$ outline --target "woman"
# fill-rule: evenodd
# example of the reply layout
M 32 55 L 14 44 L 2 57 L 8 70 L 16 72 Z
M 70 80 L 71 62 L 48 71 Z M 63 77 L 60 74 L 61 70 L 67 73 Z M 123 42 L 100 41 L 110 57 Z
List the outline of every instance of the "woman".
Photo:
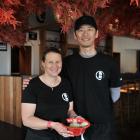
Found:
M 71 88 L 69 83 L 67 80 L 60 77 L 59 74 L 61 72 L 62 66 L 62 57 L 60 51 L 55 48 L 51 48 L 47 49 L 42 58 L 42 66 L 45 72 L 41 75 L 32 79 L 29 84 L 27 88 L 24 91 L 22 98 L 22 119 L 24 126 L 28 127 L 29 128 L 25 139 L 28 140 L 57 140 L 70 139 L 67 137 L 73 137 L 73 134 L 66 129 L 65 124 L 64 126 L 67 117 L 73 117 L 77 116 L 75 112 L 73 110 L 73 104 L 71 96 Z

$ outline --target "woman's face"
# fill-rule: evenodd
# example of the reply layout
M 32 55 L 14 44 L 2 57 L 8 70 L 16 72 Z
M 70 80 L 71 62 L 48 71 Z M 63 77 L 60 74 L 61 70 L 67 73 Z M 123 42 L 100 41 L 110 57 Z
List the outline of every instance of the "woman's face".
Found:
M 48 74 L 48 75 L 53 77 L 58 76 L 58 75 L 61 71 L 62 67 L 62 59 L 60 54 L 58 53 L 52 52 L 48 52 L 50 53 L 46 54 L 45 61 L 43 62 L 42 63 L 45 73 Z

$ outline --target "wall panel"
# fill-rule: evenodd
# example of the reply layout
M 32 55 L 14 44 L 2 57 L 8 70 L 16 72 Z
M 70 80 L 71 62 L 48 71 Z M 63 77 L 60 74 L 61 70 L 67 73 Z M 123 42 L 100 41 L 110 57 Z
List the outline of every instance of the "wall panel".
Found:
M 20 77 L 4 76 L 0 76 L 0 120 L 8 123 L 13 124 L 17 126 L 21 126 L 21 94 L 22 92 L 21 87 L 22 83 L 20 82 L 22 82 L 22 78 Z

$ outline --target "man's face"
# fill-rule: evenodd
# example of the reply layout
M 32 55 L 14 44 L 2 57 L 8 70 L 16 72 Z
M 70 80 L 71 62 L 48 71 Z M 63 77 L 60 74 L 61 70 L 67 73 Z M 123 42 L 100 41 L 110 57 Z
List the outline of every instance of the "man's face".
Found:
M 82 25 L 77 31 L 76 29 L 75 35 L 74 35 L 76 40 L 77 40 L 80 46 L 85 48 L 93 46 L 94 44 L 95 39 L 98 37 L 98 31 L 93 27 L 89 25 Z

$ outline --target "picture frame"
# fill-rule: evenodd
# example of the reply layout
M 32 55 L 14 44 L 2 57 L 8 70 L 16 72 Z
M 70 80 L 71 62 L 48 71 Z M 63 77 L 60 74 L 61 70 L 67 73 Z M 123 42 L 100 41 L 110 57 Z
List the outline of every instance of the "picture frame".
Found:
M 3 42 L 0 42 L 0 51 L 7 51 L 7 44 Z
M 37 33 L 37 32 L 30 31 L 29 33 L 28 31 L 29 40 L 37 40 L 37 36 L 38 38 Z

